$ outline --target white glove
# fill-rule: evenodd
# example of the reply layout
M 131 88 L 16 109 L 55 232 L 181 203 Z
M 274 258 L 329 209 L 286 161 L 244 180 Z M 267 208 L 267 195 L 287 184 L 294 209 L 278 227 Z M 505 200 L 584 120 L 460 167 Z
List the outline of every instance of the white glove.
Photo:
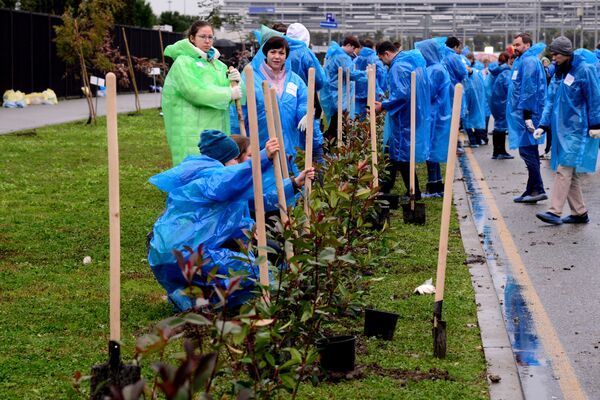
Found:
M 305 115 L 300 121 L 297 126 L 297 129 L 303 132 L 307 131 L 306 130 L 307 120 L 307 116 Z
M 532 120 L 531 119 L 527 119 L 523 122 L 525 122 L 525 127 L 526 127 L 528 131 L 533 133 L 535 131 L 535 127 Z
M 600 138 L 600 129 L 595 129 L 593 130 L 589 130 L 589 134 L 591 138 L 596 139 Z
M 434 294 L 435 292 L 435 288 L 432 284 L 432 279 L 428 279 L 421 285 L 416 288 L 415 289 L 413 293 L 422 295 L 427 294 Z
M 237 69 L 233 68 L 229 70 L 228 74 L 228 78 L 230 81 L 234 81 L 237 82 L 241 81 L 241 77 L 240 73 Z
M 242 92 L 240 87 L 238 86 L 236 86 L 231 88 L 231 100 L 235 100 L 233 101 L 240 99 L 242 96 Z
M 541 128 L 538 128 L 534 130 L 533 135 L 534 139 L 539 140 L 541 138 L 545 131 Z

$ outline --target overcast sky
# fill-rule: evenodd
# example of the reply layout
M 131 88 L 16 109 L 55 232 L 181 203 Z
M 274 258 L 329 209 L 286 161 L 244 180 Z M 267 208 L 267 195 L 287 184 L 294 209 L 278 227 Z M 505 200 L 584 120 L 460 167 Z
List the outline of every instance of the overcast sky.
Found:
M 200 10 L 197 6 L 198 0 L 150 0 L 148 1 L 151 6 L 153 11 L 158 17 L 162 12 L 167 11 L 179 12 L 180 14 L 197 15 L 199 14 Z

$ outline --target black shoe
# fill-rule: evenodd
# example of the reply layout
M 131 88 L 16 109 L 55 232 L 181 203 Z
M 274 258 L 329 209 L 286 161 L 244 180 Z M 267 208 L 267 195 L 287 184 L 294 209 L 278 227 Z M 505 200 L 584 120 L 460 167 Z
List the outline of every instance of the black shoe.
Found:
M 514 159 L 514 156 L 511 155 L 507 153 L 506 154 L 502 154 L 498 155 L 498 159 Z
M 494 160 L 495 160 L 499 158 L 499 155 L 495 154 L 493 154 L 491 158 Z
M 562 220 L 563 223 L 572 224 L 578 224 L 589 223 L 590 220 L 587 212 L 581 215 L 570 215 L 566 217 L 565 216 Z
M 554 225 L 559 225 L 563 223 L 563 220 L 561 220 L 560 216 L 550 212 L 538 212 L 537 214 L 536 212 L 536 217 L 544 222 Z

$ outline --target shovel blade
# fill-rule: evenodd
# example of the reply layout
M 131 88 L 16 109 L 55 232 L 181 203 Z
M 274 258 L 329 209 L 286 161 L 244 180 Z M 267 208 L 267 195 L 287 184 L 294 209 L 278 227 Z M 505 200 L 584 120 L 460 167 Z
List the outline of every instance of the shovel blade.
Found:
M 441 320 L 437 320 L 437 322 L 434 326 L 432 332 L 433 330 L 433 352 L 435 357 L 440 358 L 445 358 L 446 354 L 447 342 L 446 326 L 446 322 Z
M 91 372 L 91 383 L 90 398 L 93 400 L 102 400 L 111 396 L 111 387 L 117 387 L 121 389 L 126 386 L 131 385 L 137 382 L 141 379 L 141 370 L 139 366 L 135 365 L 126 365 L 121 362 L 120 357 L 120 345 L 115 341 L 109 341 L 109 362 L 102 364 L 93 366 Z
M 418 224 L 422 225 L 426 223 L 425 203 L 418 203 L 414 202 L 414 203 L 409 202 L 409 203 L 402 204 L 403 213 L 403 217 L 404 223 L 411 224 Z

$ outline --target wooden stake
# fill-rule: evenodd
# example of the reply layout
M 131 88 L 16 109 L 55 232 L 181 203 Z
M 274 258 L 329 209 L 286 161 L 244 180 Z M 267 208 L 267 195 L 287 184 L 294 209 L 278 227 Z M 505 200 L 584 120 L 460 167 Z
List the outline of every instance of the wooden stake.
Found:
M 309 68 L 308 75 L 308 87 L 307 112 L 307 116 L 305 152 L 305 169 L 312 168 L 313 164 L 312 162 L 313 154 L 314 115 L 315 79 L 315 68 Z M 312 181 L 308 178 L 305 182 L 304 191 L 304 206 L 306 217 L 310 216 L 310 195 L 312 188 Z M 307 217 L 307 223 L 309 220 Z
M 373 187 L 377 187 L 379 186 L 377 163 L 378 163 L 377 144 L 376 118 L 375 111 L 375 94 L 376 88 L 375 86 L 376 72 L 374 64 L 367 67 L 368 83 L 368 101 L 369 111 L 370 133 L 371 144 L 372 164 L 373 183 Z
M 266 247 L 266 232 L 262 180 L 262 174 L 260 156 L 259 136 L 257 114 L 256 101 L 254 85 L 254 75 L 252 67 L 249 63 L 244 70 L 246 84 L 248 117 L 249 123 L 250 142 L 252 161 L 252 168 L 254 191 L 256 226 L 256 231 L 258 246 L 258 255 L 262 260 L 259 265 L 261 286 L 269 286 L 269 280 Z M 269 300 L 269 292 L 264 290 L 263 295 L 265 302 Z
M 240 130 L 240 135 L 248 137 L 245 127 L 244 119 L 242 109 L 241 103 L 240 99 L 236 99 L 235 102 L 237 118 L 238 118 L 238 122 Z M 232 88 L 235 87 L 239 86 L 239 82 L 231 81 L 230 84 Z M 229 70 L 230 71 L 234 69 L 231 65 L 230 65 Z
M 273 160 L 275 177 L 280 213 L 280 217 L 283 224 L 285 225 L 288 221 L 285 193 L 283 183 L 281 164 L 281 159 L 276 155 Z M 267 126 L 269 139 L 277 138 L 274 121 L 271 92 L 270 91 L 268 81 L 264 80 L 262 83 L 262 87 L 264 99 L 264 104 L 267 121 Z M 285 152 L 285 150 L 279 142 L 280 148 L 279 152 Z
M 340 148 L 342 147 L 342 129 L 343 107 L 342 96 L 343 90 L 342 92 L 343 86 L 343 69 L 340 65 L 338 68 L 338 100 L 337 104 L 338 108 L 337 133 L 337 147 Z
M 131 81 L 133 85 L 135 96 L 135 100 L 136 112 L 141 113 L 141 106 L 139 97 L 139 93 L 137 87 L 132 61 L 129 49 L 128 42 L 125 29 L 126 28 L 122 27 L 122 33 L 126 49 L 128 61 L 129 70 Z
M 415 162 L 416 142 L 415 144 L 416 136 L 416 73 L 414 70 L 411 74 L 411 92 L 410 115 L 410 156 L 409 173 L 410 175 L 409 194 L 411 198 L 410 204 L 411 210 L 414 211 L 415 205 L 414 197 L 415 193 Z
M 346 106 L 348 115 L 350 115 L 351 105 L 351 95 L 350 97 L 351 92 L 350 73 L 350 67 L 346 68 Z
M 120 341 L 120 207 L 119 200 L 120 196 L 119 187 L 119 160 L 118 137 L 116 95 L 116 75 L 111 72 L 106 75 L 106 88 L 107 92 L 106 103 L 107 136 L 108 158 L 108 177 L 109 207 L 109 235 L 110 295 L 109 313 L 110 321 L 110 340 L 115 341 Z
M 279 152 L 278 156 L 280 160 L 282 173 L 283 173 L 283 179 L 289 178 L 288 162 L 287 158 L 287 154 L 285 150 L 285 142 L 283 137 L 281 119 L 278 103 L 277 92 L 275 88 L 271 88 L 270 91 L 271 98 L 271 102 L 273 107 L 273 113 L 275 121 L 275 125 L 277 137 L 282 151 Z

